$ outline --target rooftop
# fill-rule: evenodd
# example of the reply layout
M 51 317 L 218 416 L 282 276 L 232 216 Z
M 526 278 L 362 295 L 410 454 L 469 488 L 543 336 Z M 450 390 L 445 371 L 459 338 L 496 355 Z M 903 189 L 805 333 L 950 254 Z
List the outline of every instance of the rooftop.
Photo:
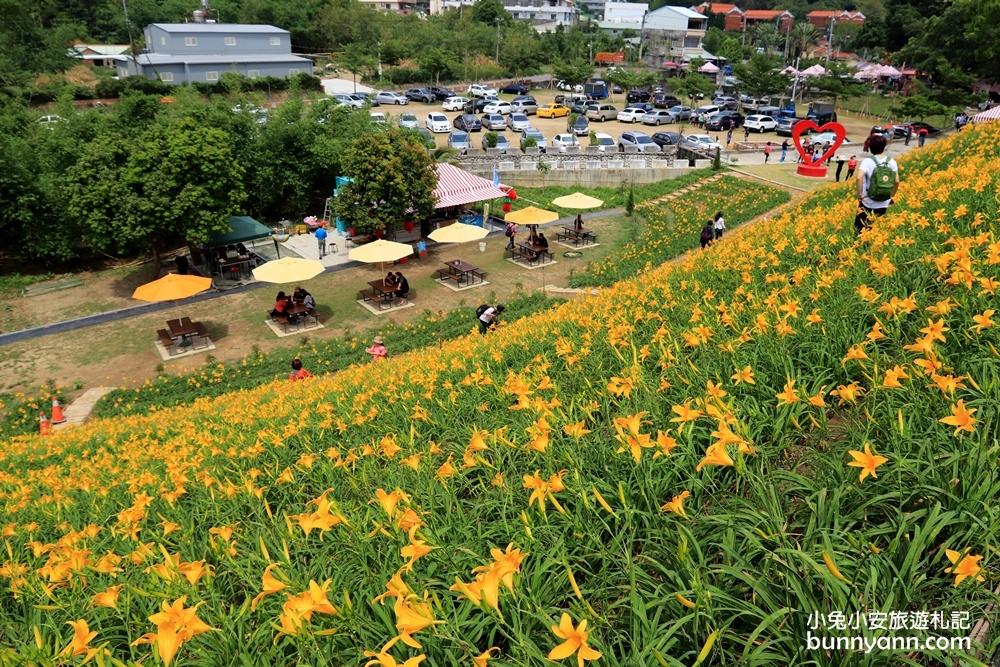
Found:
M 746 10 L 744 13 L 745 17 L 749 19 L 769 19 L 776 18 L 781 15 L 787 14 L 791 15 L 785 10 Z
M 732 4 L 717 3 L 711 2 L 706 2 L 690 9 L 700 12 L 709 12 L 715 14 L 724 14 L 735 8 L 736 10 L 736 5 Z
M 288 31 L 270 25 L 258 24 L 201 23 L 191 23 L 173 24 L 155 23 L 148 26 L 158 28 L 169 33 L 188 33 L 192 32 L 207 33 L 226 33 L 259 34 L 264 33 L 289 34 Z
M 182 55 L 150 54 L 138 54 L 137 59 L 142 65 L 197 64 L 231 64 L 238 63 L 245 64 L 254 63 L 299 62 L 309 65 L 311 72 L 312 60 L 290 54 L 252 55 L 228 55 L 224 56 L 204 55 Z M 131 56 L 116 56 L 119 61 L 126 61 L 131 60 Z

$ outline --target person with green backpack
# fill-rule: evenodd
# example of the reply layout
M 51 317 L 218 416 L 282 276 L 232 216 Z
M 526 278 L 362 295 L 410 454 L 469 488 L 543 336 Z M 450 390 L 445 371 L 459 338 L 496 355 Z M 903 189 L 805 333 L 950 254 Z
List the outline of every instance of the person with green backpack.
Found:
M 855 220 L 856 232 L 859 236 L 864 229 L 870 228 L 870 216 L 881 217 L 885 214 L 898 188 L 899 183 L 898 166 L 894 159 L 884 154 L 887 143 L 886 137 L 876 134 L 869 137 L 869 148 L 871 155 L 863 160 L 858 166 L 856 178 L 856 194 L 859 201 L 858 211 Z

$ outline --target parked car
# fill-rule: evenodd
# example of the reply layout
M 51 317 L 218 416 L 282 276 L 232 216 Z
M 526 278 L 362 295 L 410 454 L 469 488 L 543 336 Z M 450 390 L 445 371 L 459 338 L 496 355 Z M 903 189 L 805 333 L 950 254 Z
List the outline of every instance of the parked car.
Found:
M 456 96 L 454 92 L 442 87 L 438 86 L 434 86 L 429 89 L 430 93 L 434 95 L 437 101 L 441 101 L 446 100 L 451 97 Z
M 508 117 L 508 125 L 513 131 L 521 132 L 530 127 L 530 121 L 526 114 L 520 113 L 511 113 Z
M 604 133 L 595 133 L 593 138 L 597 141 L 597 145 L 600 152 L 614 152 L 615 148 L 615 141 L 611 135 Z
M 775 130 L 777 135 L 782 136 L 792 136 L 794 125 L 805 119 L 785 117 L 778 120 Z
M 497 141 L 496 148 L 498 148 L 502 154 L 506 154 L 510 149 L 510 144 L 506 135 L 502 133 L 497 133 Z M 485 134 L 482 141 L 482 147 L 484 150 L 488 148 L 488 144 Z
M 739 113 L 734 111 L 724 110 L 709 117 L 706 122 L 706 129 L 715 131 L 732 129 L 740 127 L 744 121 L 744 117 Z
M 498 113 L 493 114 L 487 113 L 481 117 L 482 126 L 488 130 L 500 130 L 507 129 L 507 123 L 505 117 Z
M 258 107 L 254 105 L 248 105 L 244 107 L 241 105 L 236 105 L 231 109 L 234 114 L 246 113 L 254 118 L 255 122 L 259 124 L 266 124 L 267 120 L 267 109 Z M 51 123 L 66 122 L 64 118 L 54 115 L 49 116 L 44 116 L 38 120 L 39 124 L 47 125 L 51 129 Z M 345 103 L 331 97 L 331 102 L 335 102 L 338 107 L 348 107 Z
M 436 143 L 431 133 L 428 129 L 424 128 L 417 128 L 417 130 L 424 142 L 426 147 L 430 150 L 435 149 Z
M 511 103 L 511 110 L 514 112 L 519 112 L 528 115 L 536 114 L 538 109 L 538 105 L 536 101 L 532 96 L 515 98 Z
M 668 110 L 662 109 L 655 109 L 642 116 L 642 124 L 659 126 L 659 125 L 672 122 L 672 116 Z
M 622 153 L 627 146 L 636 146 L 640 152 L 660 152 L 660 148 L 646 133 L 629 131 L 621 134 L 618 143 L 618 150 Z
M 766 115 L 751 115 L 746 118 L 744 125 L 745 129 L 762 133 L 776 129 L 778 122 L 773 118 Z
M 487 105 L 497 100 L 491 96 L 490 98 L 474 98 L 468 101 L 464 109 L 465 113 L 482 113 Z
M 370 118 L 372 123 L 381 124 L 386 124 L 386 118 L 385 113 L 381 112 L 370 112 Z
M 425 127 L 433 133 L 452 132 L 452 125 L 448 118 L 441 112 L 432 112 L 427 115 L 425 122 Z
M 822 125 L 831 122 L 836 122 L 838 118 L 834 104 L 830 102 L 819 101 L 815 101 L 810 104 L 806 118 L 813 121 L 818 125 Z
M 522 132 L 520 143 L 521 150 L 524 150 L 526 140 L 530 138 L 534 139 L 539 150 L 542 153 L 546 152 L 547 146 L 547 141 L 541 131 L 536 128 L 529 128 Z
M 612 105 L 606 104 L 601 104 L 597 105 L 592 105 L 588 106 L 585 115 L 589 119 L 605 122 L 610 118 L 616 118 L 618 113 L 618 109 Z
M 641 120 L 646 111 L 643 107 L 637 106 L 629 106 L 617 113 L 617 120 L 621 122 L 634 123 L 643 121 Z
M 699 107 L 693 111 L 693 114 L 701 116 L 703 113 L 706 118 L 713 116 L 721 111 L 719 106 L 712 104 L 708 105 L 704 105 Z
M 913 129 L 914 134 L 920 130 L 920 129 L 925 128 L 927 129 L 929 135 L 933 135 L 941 133 L 941 129 L 930 125 L 928 123 L 917 121 L 906 121 L 906 124 L 910 125 Z
M 452 96 L 445 100 L 442 106 L 445 111 L 462 111 L 467 103 L 471 100 L 467 98 L 458 96 Z
M 483 113 L 508 115 L 512 112 L 511 104 L 509 102 L 498 100 L 495 100 L 484 106 Z
M 697 150 L 709 150 L 714 151 L 717 149 L 721 149 L 721 145 L 717 140 L 706 134 L 691 134 L 685 136 L 681 142 L 681 146 Z
M 55 124 L 67 122 L 65 118 L 57 115 L 46 115 L 39 118 L 36 122 L 41 125 L 48 127 L 48 129 L 52 129 Z M 238 104 L 233 110 L 234 113 L 240 113 L 240 108 Z M 265 113 L 265 123 L 266 121 L 266 111 Z
M 620 94 L 624 92 L 622 87 L 618 84 L 613 84 L 611 90 L 612 94 Z
M 482 124 L 477 116 L 470 114 L 463 114 L 456 117 L 454 124 L 454 128 L 458 130 L 462 130 L 466 132 L 479 132 L 482 128 Z
M 471 136 L 466 132 L 458 130 L 453 130 L 449 135 L 448 142 L 448 146 L 458 151 L 464 155 L 471 146 Z
M 355 98 L 348 94 L 336 93 L 332 93 L 330 97 L 355 109 L 363 107 L 365 102 Z
M 567 147 L 576 146 L 581 145 L 575 135 L 570 133 L 561 133 L 554 136 L 552 140 L 552 146 L 554 151 L 565 152 Z
M 427 89 L 425 88 L 411 88 L 406 91 L 405 95 L 409 100 L 428 103 L 432 103 L 436 100 L 436 96 Z
M 362 93 L 351 93 L 350 97 L 360 103 L 360 106 L 363 106 L 367 104 L 371 104 L 371 106 L 378 106 L 377 102 L 375 102 L 373 98 L 370 98 L 368 94 Z
M 474 97 L 497 97 L 498 92 L 488 86 L 480 84 L 471 84 L 468 89 L 468 93 Z
M 567 116 L 570 114 L 570 109 L 567 107 L 560 104 L 545 104 L 538 107 L 537 114 L 538 118 L 553 118 Z
M 667 109 L 671 117 L 670 122 L 679 122 L 685 120 L 690 121 L 693 110 L 690 107 L 682 105 L 677 105 Z
M 419 123 L 415 113 L 405 112 L 400 115 L 398 122 L 398 126 L 402 128 L 417 129 L 419 128 Z
M 527 93 L 530 89 L 529 87 L 523 84 L 513 83 L 502 87 L 499 90 L 500 93 L 506 94 L 523 95 Z
M 574 113 L 583 114 L 585 113 L 587 106 L 594 103 L 590 101 L 585 98 L 578 98 L 571 101 L 569 105 L 570 111 Z
M 626 97 L 626 103 L 640 102 L 645 103 L 650 101 L 652 94 L 647 90 L 635 89 L 637 90 L 630 90 Z
M 584 116 L 579 116 L 574 123 L 571 130 L 576 136 L 588 136 L 590 131 L 588 119 Z
M 656 108 L 669 108 L 675 106 L 680 105 L 680 100 L 669 94 L 659 92 L 654 95 L 652 99 L 653 106 Z
M 810 143 L 822 145 L 829 142 L 831 145 L 836 142 L 836 132 L 828 131 L 810 135 L 809 140 Z M 845 137 L 842 143 L 845 145 L 852 144 L 853 142 Z
M 394 92 L 384 91 L 376 94 L 375 98 L 380 104 L 400 105 L 404 105 L 408 104 L 409 100 L 406 96 Z
M 725 110 L 731 110 L 735 111 L 739 107 L 739 102 L 736 98 L 728 96 L 722 96 L 713 98 L 712 103 Z
M 679 144 L 681 140 L 681 135 L 677 132 L 655 132 L 651 137 L 654 143 L 661 147 L 661 151 L 664 147 L 671 146 L 675 146 Z

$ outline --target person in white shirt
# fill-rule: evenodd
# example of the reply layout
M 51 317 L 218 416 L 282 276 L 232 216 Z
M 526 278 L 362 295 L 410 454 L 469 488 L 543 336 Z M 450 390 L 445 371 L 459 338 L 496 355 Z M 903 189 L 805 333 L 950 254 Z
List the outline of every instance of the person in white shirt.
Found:
M 855 178 L 856 188 L 856 195 L 859 201 L 859 206 L 855 221 L 856 233 L 860 234 L 864 229 L 870 228 L 870 216 L 881 217 L 885 214 L 895 195 L 899 185 L 898 165 L 893 158 L 883 155 L 887 144 L 885 137 L 876 134 L 869 137 L 869 148 L 871 155 L 862 160 L 858 166 Z M 883 200 L 872 199 L 869 195 L 869 191 L 871 184 L 871 177 L 876 168 L 885 165 L 896 173 L 891 196 Z
M 496 307 L 490 306 L 481 312 L 479 316 L 479 320 L 480 330 L 482 334 L 486 334 L 489 330 L 497 321 L 500 314 L 504 311 L 504 306 L 499 303 Z
M 716 239 L 721 239 L 726 228 L 724 219 L 722 211 L 718 211 L 713 221 L 714 237 Z

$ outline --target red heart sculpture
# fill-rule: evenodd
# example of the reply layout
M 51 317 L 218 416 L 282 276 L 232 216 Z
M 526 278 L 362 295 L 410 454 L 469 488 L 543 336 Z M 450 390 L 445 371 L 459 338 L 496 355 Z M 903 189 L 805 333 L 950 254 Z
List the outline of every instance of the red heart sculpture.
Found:
M 842 144 L 846 136 L 846 131 L 843 125 L 835 122 L 829 122 L 819 128 L 814 121 L 808 120 L 801 120 L 793 126 L 792 140 L 795 147 L 805 164 L 810 165 L 814 164 L 821 165 L 837 151 Z M 822 155 L 820 159 L 810 162 L 808 157 L 805 152 L 801 142 L 801 135 L 808 129 L 815 130 L 817 133 L 829 130 L 833 131 L 836 136 L 836 140 L 828 151 Z

